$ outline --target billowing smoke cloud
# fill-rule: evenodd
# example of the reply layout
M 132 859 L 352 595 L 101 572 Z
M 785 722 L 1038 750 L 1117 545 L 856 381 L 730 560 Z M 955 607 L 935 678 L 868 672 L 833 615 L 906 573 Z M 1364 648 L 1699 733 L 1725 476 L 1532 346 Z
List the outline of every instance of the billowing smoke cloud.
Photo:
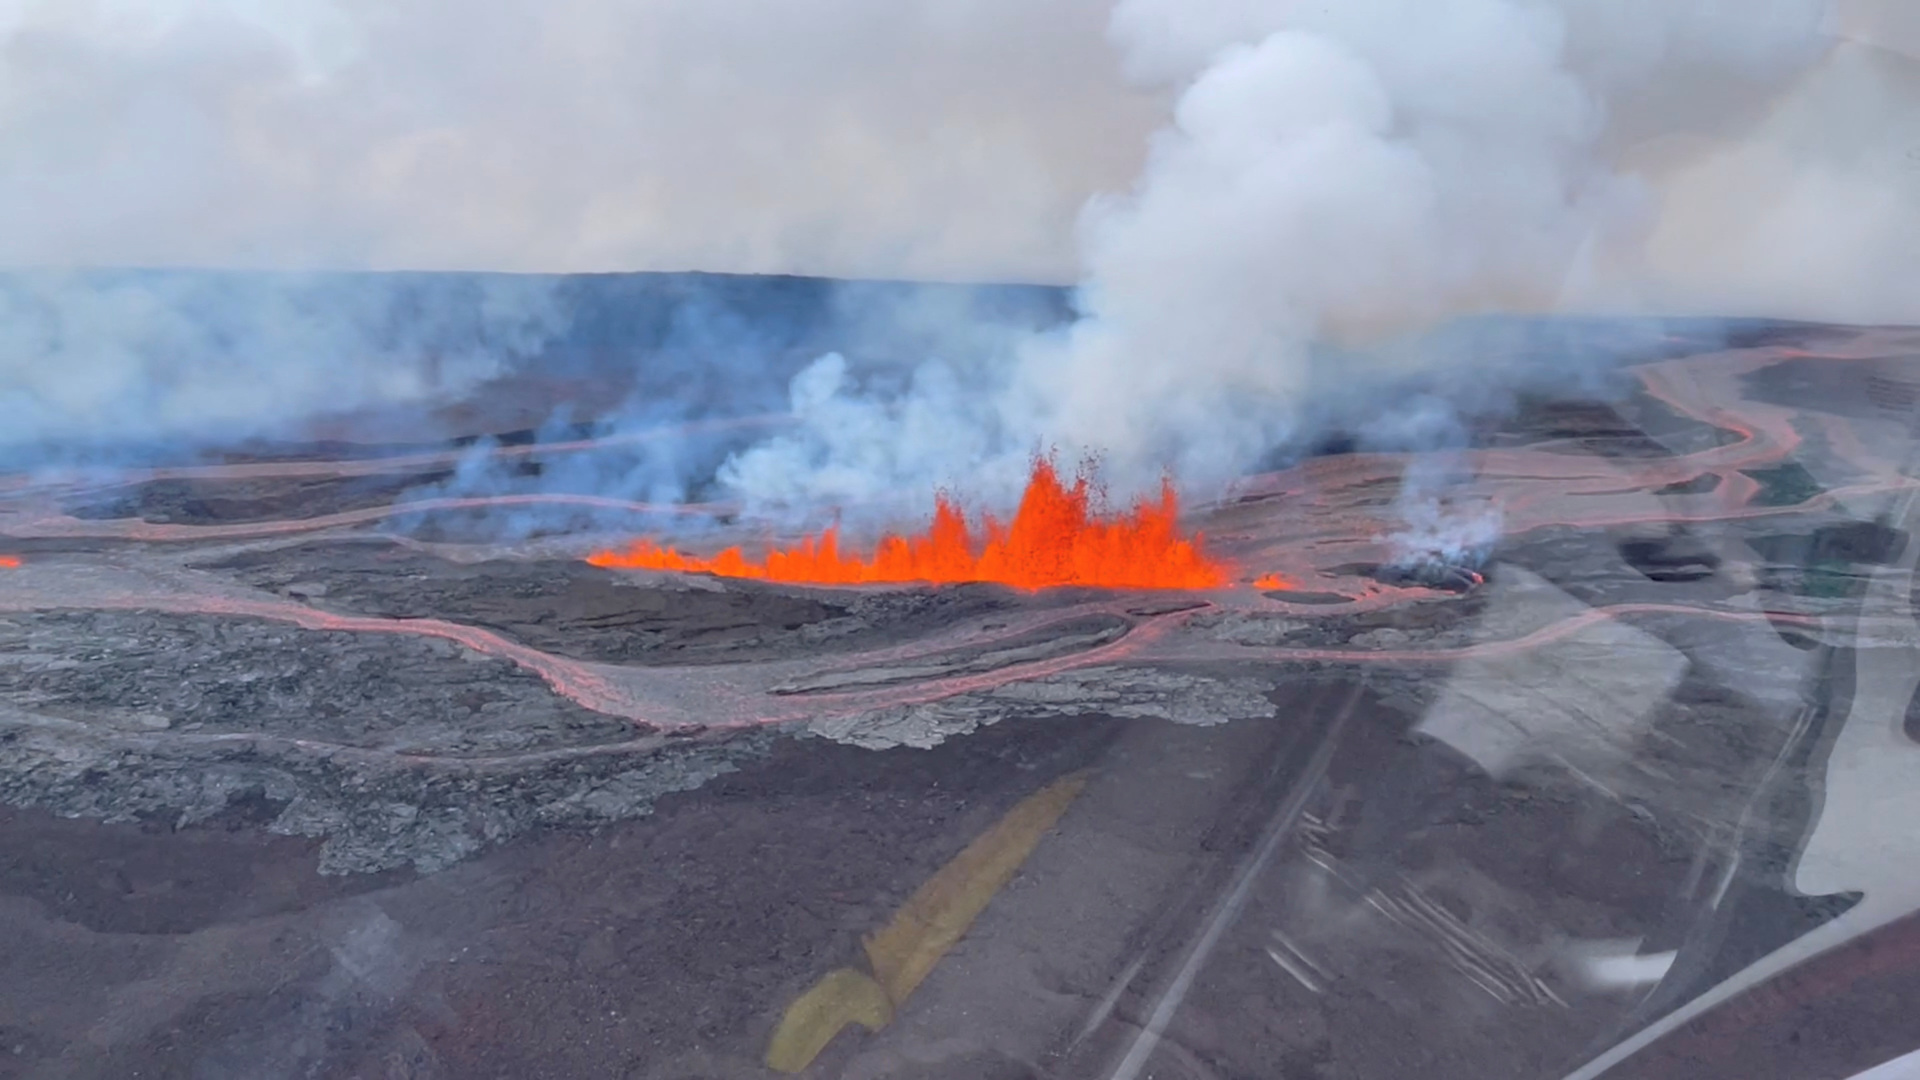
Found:
M 1641 281 L 1643 240 L 1659 219 L 1659 199 L 1619 164 L 1624 151 L 1681 124 L 1722 127 L 1787 85 L 1827 49 L 1824 0 L 1347 0 L 1332 4 L 1260 0 L 1120 0 L 1110 27 L 1130 77 L 1178 93 L 1171 124 L 1155 137 L 1146 169 L 1128 194 L 1094 200 L 1081 219 L 1082 318 L 1064 333 L 1029 343 L 997 369 L 962 375 L 935 369 L 900 398 L 880 403 L 851 392 L 832 358 L 795 383 L 796 408 L 809 428 L 737 460 L 728 478 L 751 495 L 796 502 L 855 493 L 849 474 L 882 489 L 925 485 L 928 461 L 997 478 L 1017 476 L 1016 461 L 1044 446 L 1104 455 L 1111 479 L 1124 488 L 1151 482 L 1164 467 L 1202 488 L 1229 479 L 1296 433 L 1311 402 L 1439 367 L 1471 378 L 1476 358 L 1407 335 L 1451 317 L 1492 312 L 1541 312 L 1620 298 Z

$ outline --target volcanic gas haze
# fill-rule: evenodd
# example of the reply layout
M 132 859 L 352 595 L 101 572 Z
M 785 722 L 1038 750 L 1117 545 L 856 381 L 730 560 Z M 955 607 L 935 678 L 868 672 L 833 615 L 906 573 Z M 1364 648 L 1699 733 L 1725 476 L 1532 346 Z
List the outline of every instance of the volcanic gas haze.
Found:
M 681 498 L 697 487 L 762 513 L 864 505 L 929 513 L 941 487 L 1010 508 L 1036 454 L 1098 455 L 1117 501 L 1154 493 L 1167 471 L 1200 496 L 1319 426 L 1368 427 L 1383 440 L 1431 439 L 1434 426 L 1381 418 L 1386 388 L 1411 378 L 1469 388 L 1498 381 L 1479 347 L 1437 343 L 1420 332 L 1466 314 L 1579 310 L 1898 316 L 1915 292 L 1920 216 L 1879 127 L 1856 121 L 1822 142 L 1836 115 L 1915 116 L 1919 85 L 1864 0 L 1830 22 L 1825 0 L 1081 0 L 1053 4 L 856 0 L 778 11 L 726 0 L 466 6 L 442 0 L 267 5 L 180 0 L 155 12 L 120 4 L 33 7 L 1 25 L 0 73 L 28 106 L 0 116 L 0 260 L 12 265 L 575 271 L 666 267 L 897 278 L 1078 281 L 1070 318 L 996 322 L 977 307 L 849 288 L 827 317 L 845 327 L 890 326 L 891 352 L 836 347 L 859 333 L 780 336 L 767 306 L 745 320 L 664 313 L 639 347 L 583 323 L 560 278 L 490 278 L 439 292 L 405 277 L 338 286 L 301 279 L 38 275 L 0 287 L 0 439 L 218 440 L 277 433 L 326 411 L 380 405 L 424 410 L 504 372 L 548 370 L 556 352 L 630 348 L 635 368 L 657 365 L 660 341 L 697 342 L 708 376 L 696 395 L 650 388 L 595 419 L 619 429 L 747 413 L 790 380 L 789 428 L 715 454 L 666 444 L 644 466 L 599 479 L 604 497 Z M 460 476 L 490 494 L 558 480 Z M 1835 29 L 1867 36 L 1836 50 Z

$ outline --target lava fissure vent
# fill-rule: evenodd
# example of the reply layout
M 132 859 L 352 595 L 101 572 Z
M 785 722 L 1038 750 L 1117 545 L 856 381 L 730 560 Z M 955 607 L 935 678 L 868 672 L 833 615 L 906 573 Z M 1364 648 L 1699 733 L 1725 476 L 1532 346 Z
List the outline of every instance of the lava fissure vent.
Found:
M 1163 483 L 1157 500 L 1140 500 L 1126 513 L 1106 515 L 1097 512 L 1091 482 L 1083 475 L 1066 485 L 1052 460 L 1035 461 L 1029 482 L 1013 519 L 1005 524 L 988 515 L 975 530 L 950 496 L 940 495 L 931 526 L 914 535 L 883 535 L 869 556 L 842 552 L 837 526 L 789 548 L 771 550 L 756 562 L 735 546 L 709 558 L 689 555 L 645 538 L 625 549 L 596 552 L 588 561 L 602 567 L 712 573 L 721 576 L 809 584 L 845 584 L 994 582 L 1028 590 L 1070 586 L 1128 589 L 1215 589 L 1230 585 L 1233 569 L 1206 554 L 1203 535 L 1182 536 L 1178 527 L 1179 501 L 1171 481 Z

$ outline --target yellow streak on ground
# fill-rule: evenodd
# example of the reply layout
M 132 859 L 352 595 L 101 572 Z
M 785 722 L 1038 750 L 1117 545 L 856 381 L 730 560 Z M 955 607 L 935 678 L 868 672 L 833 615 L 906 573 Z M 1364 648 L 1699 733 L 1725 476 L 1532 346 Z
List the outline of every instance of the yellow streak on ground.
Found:
M 876 978 L 896 1004 L 905 1001 L 1013 875 L 1088 782 L 1085 774 L 1076 774 L 1053 784 L 1022 801 L 918 889 L 886 927 L 866 938 L 865 949 Z
M 859 1023 L 870 1031 L 877 1031 L 891 1021 L 894 1009 L 881 986 L 864 973 L 844 967 L 828 974 L 788 1007 L 766 1053 L 764 1062 L 771 1070 L 794 1074 L 806 1068 L 829 1042 L 849 1023 Z
M 874 977 L 846 968 L 829 973 L 788 1007 L 764 1057 L 769 1068 L 790 1074 L 805 1069 L 840 1030 L 854 1022 L 875 1032 L 890 1022 L 894 1009 L 903 1004 L 1006 884 L 1086 785 L 1089 775 L 1085 771 L 1063 778 L 1022 801 L 917 889 L 886 926 L 865 938 L 865 949 Z

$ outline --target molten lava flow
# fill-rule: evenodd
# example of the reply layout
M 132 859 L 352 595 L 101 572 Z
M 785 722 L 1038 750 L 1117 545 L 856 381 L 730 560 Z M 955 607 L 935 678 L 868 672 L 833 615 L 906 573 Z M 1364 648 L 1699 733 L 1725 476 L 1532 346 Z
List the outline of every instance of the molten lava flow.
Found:
M 1025 492 L 1010 525 L 986 517 L 977 537 L 952 499 L 939 496 L 932 524 L 917 536 L 885 535 L 869 558 L 841 552 L 837 527 L 789 549 L 770 551 L 762 561 L 750 561 L 737 546 L 710 558 L 693 557 L 643 539 L 624 551 L 601 551 L 587 560 L 601 567 L 708 572 L 723 576 L 818 584 L 997 582 L 1028 590 L 1067 585 L 1138 589 L 1211 589 L 1227 585 L 1231 568 L 1205 557 L 1201 535 L 1185 540 L 1177 534 L 1178 502 L 1171 483 L 1164 483 L 1158 501 L 1141 501 L 1128 513 L 1103 519 L 1091 512 L 1089 483 L 1084 476 L 1064 486 L 1052 461 L 1037 460 Z
M 22 561 L 18 556 L 0 555 L 0 569 L 19 569 L 22 565 Z
M 1278 574 L 1267 574 L 1255 580 L 1254 588 L 1264 591 L 1287 591 L 1296 589 L 1295 584 L 1285 576 Z

